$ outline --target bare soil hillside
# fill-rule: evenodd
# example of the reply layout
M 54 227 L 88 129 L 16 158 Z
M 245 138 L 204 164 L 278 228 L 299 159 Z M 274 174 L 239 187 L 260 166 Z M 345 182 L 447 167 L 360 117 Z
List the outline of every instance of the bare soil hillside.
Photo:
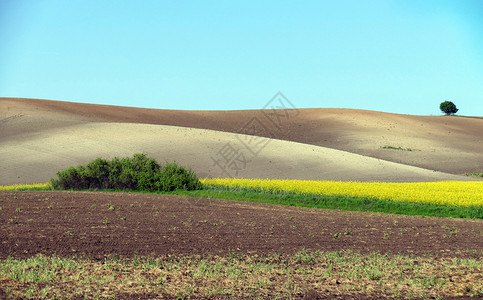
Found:
M 80 124 L 43 130 L 32 133 L 20 134 L 0 142 L 0 155 L 3 159 L 0 165 L 0 184 L 47 182 L 59 171 L 68 167 L 86 163 L 98 157 L 108 158 L 131 156 L 135 153 L 145 153 L 161 163 L 174 161 L 191 168 L 201 177 L 223 177 L 354 181 L 387 181 L 391 182 L 453 180 L 471 180 L 466 176 L 459 176 L 386 161 L 334 149 L 287 141 L 201 129 L 161 125 L 126 123 L 108 123 L 88 122 Z
M 68 134 L 87 124 L 112 122 L 121 123 L 134 123 L 181 126 L 191 128 L 206 129 L 266 137 L 341 150 L 348 152 L 422 168 L 455 174 L 461 174 L 469 172 L 483 172 L 483 152 L 481 148 L 483 141 L 483 119 L 475 118 L 436 116 L 414 116 L 348 109 L 312 109 L 221 111 L 183 111 L 150 109 L 77 103 L 34 99 L 0 98 L 0 145 L 11 145 L 41 138 L 45 143 L 52 133 L 61 131 Z M 210 136 L 211 141 L 218 142 L 212 149 L 214 156 L 226 140 Z M 256 147 L 254 153 L 259 157 L 280 161 L 265 152 L 259 152 Z M 162 143 L 169 144 L 174 140 L 178 141 L 180 137 L 172 137 Z M 79 151 L 85 151 L 86 144 L 79 143 Z M 56 152 L 58 148 L 42 150 Z M 79 160 L 68 158 L 74 163 Z M 32 158 L 26 158 L 27 165 Z M 149 138 L 144 131 L 144 139 Z M 64 155 L 59 152 L 59 160 Z M 119 148 L 117 144 L 113 152 Z M 398 172 L 393 172 L 397 178 Z

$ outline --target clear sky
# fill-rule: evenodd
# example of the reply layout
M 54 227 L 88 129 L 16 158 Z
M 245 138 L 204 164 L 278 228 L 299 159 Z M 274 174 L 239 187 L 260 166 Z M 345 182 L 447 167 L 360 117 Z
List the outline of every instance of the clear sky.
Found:
M 280 90 L 296 107 L 331 107 L 354 108 L 423 115 L 439 115 L 439 103 L 445 100 L 453 101 L 460 110 L 458 114 L 483 116 L 483 0 L 406 0 L 260 1 L 171 1 L 155 0 L 129 1 L 111 0 L 0 0 L 0 97 L 25 97 L 104 104 L 173 109 L 259 109 Z

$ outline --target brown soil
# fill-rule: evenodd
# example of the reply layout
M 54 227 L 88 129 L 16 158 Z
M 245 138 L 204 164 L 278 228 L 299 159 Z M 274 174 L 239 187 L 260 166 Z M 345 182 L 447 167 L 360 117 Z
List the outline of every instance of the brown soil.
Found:
M 0 258 L 13 257 L 29 257 L 37 254 L 86 257 L 100 259 L 113 255 L 122 257 L 145 256 L 158 256 L 170 254 L 226 254 L 231 251 L 249 254 L 268 254 L 272 253 L 291 254 L 302 249 L 329 251 L 349 249 L 364 253 L 376 251 L 384 253 L 398 253 L 417 256 L 427 255 L 441 257 L 468 257 L 481 259 L 483 224 L 482 220 L 470 220 L 338 211 L 332 210 L 298 208 L 285 206 L 212 199 L 150 194 L 97 192 L 23 191 L 1 191 L 0 199 Z

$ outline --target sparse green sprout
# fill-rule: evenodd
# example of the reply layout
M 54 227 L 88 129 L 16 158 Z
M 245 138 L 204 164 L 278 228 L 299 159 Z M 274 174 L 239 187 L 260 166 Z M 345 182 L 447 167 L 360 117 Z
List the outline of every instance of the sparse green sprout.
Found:
M 369 270 L 367 272 L 366 270 L 367 277 L 371 280 L 375 280 L 373 281 L 380 280 L 383 276 L 382 272 L 376 270 Z
M 115 210 L 115 206 L 110 202 L 106 205 L 110 211 L 114 211 Z

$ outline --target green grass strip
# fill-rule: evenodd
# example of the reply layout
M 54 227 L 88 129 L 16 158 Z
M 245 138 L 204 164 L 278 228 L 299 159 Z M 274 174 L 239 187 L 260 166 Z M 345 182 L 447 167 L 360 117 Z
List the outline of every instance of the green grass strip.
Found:
M 190 196 L 195 197 L 218 198 L 232 200 L 276 204 L 303 207 L 346 210 L 351 211 L 362 211 L 379 212 L 395 214 L 459 218 L 483 219 L 483 207 L 459 207 L 438 205 L 425 203 L 401 202 L 364 198 L 357 198 L 337 196 L 309 195 L 299 195 L 294 193 L 276 194 L 257 192 L 246 190 L 230 190 L 217 187 L 213 189 L 205 185 L 204 190 L 194 191 L 180 191 L 172 192 L 171 194 Z

